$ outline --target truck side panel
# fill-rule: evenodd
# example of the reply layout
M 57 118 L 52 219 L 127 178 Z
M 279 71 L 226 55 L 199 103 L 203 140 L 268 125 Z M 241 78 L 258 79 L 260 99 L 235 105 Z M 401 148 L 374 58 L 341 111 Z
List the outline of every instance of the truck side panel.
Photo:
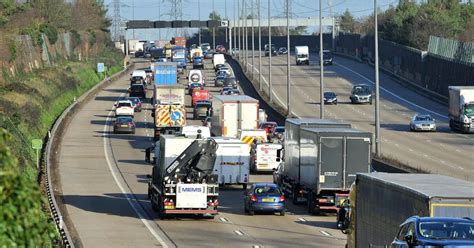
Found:
M 343 177 L 344 141 L 342 137 L 333 138 L 331 137 L 322 137 L 320 140 L 320 161 L 321 165 L 319 173 L 319 177 L 316 176 L 315 180 L 318 180 L 319 186 L 318 190 L 325 189 L 339 189 L 343 188 Z
M 300 148 L 299 144 L 300 140 L 300 131 L 299 126 L 294 124 L 290 122 L 285 122 L 285 148 L 284 153 L 285 153 L 284 157 L 285 161 L 284 174 L 289 177 L 295 180 L 299 181 L 299 174 L 300 152 Z
M 300 158 L 299 162 L 300 164 L 299 168 L 301 173 L 300 182 L 311 188 L 317 188 L 317 182 L 313 179 L 319 174 L 318 167 L 318 143 L 315 141 L 317 140 L 314 134 L 307 134 L 302 132 L 301 142 L 299 148 L 299 152 Z
M 258 110 L 259 108 L 258 103 L 253 103 L 241 102 L 239 105 L 239 111 L 240 115 L 239 117 L 240 123 L 238 127 L 238 129 L 257 129 L 258 127 Z

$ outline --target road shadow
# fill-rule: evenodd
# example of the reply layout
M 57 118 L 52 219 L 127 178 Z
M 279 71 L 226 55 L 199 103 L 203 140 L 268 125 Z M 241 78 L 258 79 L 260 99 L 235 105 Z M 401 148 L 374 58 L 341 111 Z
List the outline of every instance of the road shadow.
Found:
M 112 89 L 104 89 L 104 91 L 111 92 L 124 93 L 128 92 L 128 90 L 123 88 L 119 89 L 115 89 L 116 88 Z
M 314 227 L 326 228 L 329 229 L 338 230 L 337 228 L 336 221 L 336 217 L 335 217 L 333 222 L 329 221 L 295 221 L 295 223 L 306 225 Z
M 121 99 L 124 99 L 117 96 L 97 96 L 93 99 L 96 101 L 106 101 L 115 102 Z
M 384 123 L 380 124 L 380 127 L 386 129 L 396 131 L 407 132 L 411 131 L 410 130 L 409 124 L 403 124 L 389 123 L 387 124 Z M 371 124 L 374 125 L 376 124 Z
M 151 167 L 152 165 L 148 163 L 145 162 L 144 158 L 143 156 L 143 160 L 117 160 L 117 162 L 121 163 L 125 163 L 139 165 L 144 165 L 149 166 Z
M 148 180 L 147 174 L 143 175 L 136 175 L 137 179 L 137 182 L 142 183 L 148 183 L 149 179 Z M 151 175 L 151 170 L 150 173 Z

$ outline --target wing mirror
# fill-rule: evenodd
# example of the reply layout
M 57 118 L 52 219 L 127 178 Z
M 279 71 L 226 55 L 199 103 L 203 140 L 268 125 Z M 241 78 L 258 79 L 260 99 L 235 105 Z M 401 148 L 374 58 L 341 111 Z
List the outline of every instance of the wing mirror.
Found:
M 414 246 L 416 242 L 415 238 L 412 234 L 408 234 L 404 236 L 405 241 L 406 241 L 409 246 L 409 247 L 413 247 Z
M 145 176 L 149 179 L 153 178 L 152 177 L 150 174 L 148 174 Z

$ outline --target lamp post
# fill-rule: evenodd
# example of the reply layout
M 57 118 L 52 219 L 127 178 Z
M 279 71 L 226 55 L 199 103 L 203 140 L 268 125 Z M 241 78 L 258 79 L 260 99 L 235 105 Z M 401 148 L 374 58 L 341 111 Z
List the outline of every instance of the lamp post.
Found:
M 380 123 L 379 94 L 379 65 L 378 42 L 378 25 L 377 0 L 374 0 L 374 14 L 375 36 L 375 131 L 376 155 L 378 158 L 381 154 L 380 141 L 381 141 L 380 134 Z
M 291 77 L 290 60 L 290 38 L 289 19 L 289 1 L 291 0 L 286 0 L 286 5 L 287 29 L 287 77 L 287 107 L 288 111 L 287 116 L 291 116 L 291 85 L 290 81 Z M 271 43 L 270 45 L 270 51 L 271 49 Z M 272 52 L 271 50 L 270 53 Z
M 272 58 L 271 45 L 271 41 L 272 43 L 271 36 L 271 0 L 268 0 L 268 36 L 269 62 L 269 77 L 268 75 L 269 81 L 269 100 L 271 104 L 273 102 L 272 85 L 272 63 L 271 56 Z
M 320 119 L 324 119 L 324 72 L 323 51 L 323 35 L 322 14 L 322 0 L 319 0 L 319 26 L 320 46 L 319 52 L 320 60 Z

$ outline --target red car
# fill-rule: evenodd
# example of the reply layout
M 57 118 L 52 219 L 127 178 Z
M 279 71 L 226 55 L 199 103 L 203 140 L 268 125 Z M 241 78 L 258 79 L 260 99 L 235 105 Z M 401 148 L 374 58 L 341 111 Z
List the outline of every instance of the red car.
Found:
M 264 129 L 266 131 L 267 135 L 268 135 L 272 134 L 275 130 L 276 126 L 277 128 L 277 123 L 275 122 L 264 122 L 260 125 L 259 129 Z
M 226 53 L 226 49 L 224 45 L 219 45 L 217 46 L 216 47 L 216 52 L 221 53 Z

